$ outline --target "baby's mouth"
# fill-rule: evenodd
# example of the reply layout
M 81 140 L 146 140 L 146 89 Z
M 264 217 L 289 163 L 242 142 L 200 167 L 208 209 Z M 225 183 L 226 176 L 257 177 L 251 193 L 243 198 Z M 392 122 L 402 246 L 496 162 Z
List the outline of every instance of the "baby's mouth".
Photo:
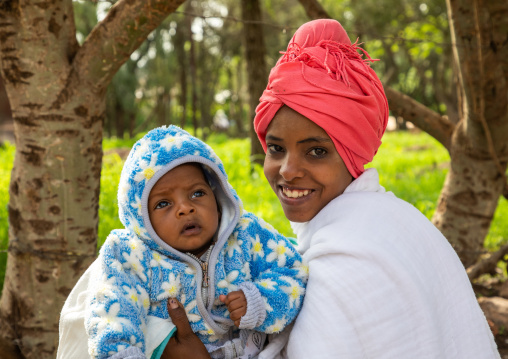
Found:
M 304 197 L 311 193 L 312 191 L 313 190 L 305 189 L 291 189 L 287 187 L 281 186 L 280 185 L 283 194 L 289 198 L 297 198 Z
M 185 224 L 182 230 L 182 234 L 187 235 L 192 235 L 200 233 L 201 229 L 201 228 L 198 224 L 194 222 L 190 222 L 190 223 Z

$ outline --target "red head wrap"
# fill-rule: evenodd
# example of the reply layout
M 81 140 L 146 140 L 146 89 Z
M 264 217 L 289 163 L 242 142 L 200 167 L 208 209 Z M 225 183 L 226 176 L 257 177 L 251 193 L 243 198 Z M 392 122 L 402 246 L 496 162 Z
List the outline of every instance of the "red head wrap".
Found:
M 340 23 L 334 20 L 322 19 L 306 23 L 297 30 L 289 44 L 287 50 L 271 70 L 267 87 L 263 94 L 257 107 L 253 126 L 266 152 L 265 137 L 269 124 L 282 105 L 286 105 L 309 119 L 325 130 L 334 143 L 339 154 L 345 163 L 351 175 L 356 178 L 364 171 L 364 165 L 372 160 L 378 149 L 388 121 L 388 104 L 381 82 L 367 62 L 373 61 L 364 50 L 352 43 Z M 364 53 L 368 59 L 362 58 Z M 358 48 L 363 54 L 357 53 Z

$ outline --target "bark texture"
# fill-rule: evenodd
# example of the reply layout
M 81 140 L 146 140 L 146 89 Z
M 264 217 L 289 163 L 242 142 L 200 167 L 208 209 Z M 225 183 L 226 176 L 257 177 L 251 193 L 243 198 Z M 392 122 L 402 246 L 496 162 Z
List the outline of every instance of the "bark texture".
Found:
M 506 185 L 506 170 L 508 158 L 508 48 L 508 2 L 501 0 L 482 1 L 448 0 L 447 4 L 455 59 L 458 69 L 459 85 L 459 121 L 453 133 L 450 151 L 451 159 L 451 167 L 441 193 L 433 221 L 453 245 L 464 264 L 468 266 L 474 263 L 483 250 L 483 241 L 488 232 L 498 201 Z
M 9 218 L 9 250 L 4 287 L 0 304 L 0 348 L 2 358 L 55 358 L 58 341 L 58 320 L 61 307 L 75 282 L 96 256 L 99 188 L 102 156 L 102 127 L 105 110 L 105 91 L 114 74 L 153 29 L 183 1 L 118 1 L 104 20 L 94 28 L 81 48 L 76 40 L 72 0 L 38 2 L 27 0 L 23 1 L 5 1 L 0 4 L 0 37 L 1 67 L 14 118 L 16 141 L 16 150 L 10 185 Z
M 263 29 L 261 24 L 262 18 L 259 0 L 241 0 L 242 10 L 242 19 L 244 23 L 245 54 L 247 61 L 248 84 L 249 94 L 250 119 L 251 159 L 257 163 L 262 164 L 264 159 L 264 152 L 255 132 L 253 128 L 252 121 L 255 116 L 255 109 L 266 86 L 268 77 L 265 57 L 266 53 L 266 49 L 264 41 Z

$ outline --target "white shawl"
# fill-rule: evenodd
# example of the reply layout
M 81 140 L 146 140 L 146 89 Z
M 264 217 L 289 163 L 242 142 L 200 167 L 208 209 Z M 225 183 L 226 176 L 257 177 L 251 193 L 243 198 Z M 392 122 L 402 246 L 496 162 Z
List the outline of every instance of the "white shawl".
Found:
M 449 243 L 427 218 L 411 205 L 386 192 L 379 184 L 377 170 L 369 169 L 351 184 L 343 194 L 333 200 L 309 222 L 292 224 L 298 239 L 300 250 L 309 266 L 309 279 L 303 306 L 291 332 L 287 330 L 272 340 L 271 344 L 260 354 L 260 358 L 338 358 L 345 359 L 368 358 L 382 359 L 407 358 L 450 358 L 465 359 L 500 358 L 492 334 L 477 301 L 463 266 Z

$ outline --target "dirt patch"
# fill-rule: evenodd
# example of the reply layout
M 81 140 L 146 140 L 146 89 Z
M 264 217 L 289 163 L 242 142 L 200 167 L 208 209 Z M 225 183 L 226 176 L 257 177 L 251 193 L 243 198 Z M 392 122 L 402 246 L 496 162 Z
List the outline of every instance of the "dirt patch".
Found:
M 499 352 L 500 355 L 502 359 L 508 359 L 508 333 L 502 333 L 504 334 L 499 334 L 495 337 Z

